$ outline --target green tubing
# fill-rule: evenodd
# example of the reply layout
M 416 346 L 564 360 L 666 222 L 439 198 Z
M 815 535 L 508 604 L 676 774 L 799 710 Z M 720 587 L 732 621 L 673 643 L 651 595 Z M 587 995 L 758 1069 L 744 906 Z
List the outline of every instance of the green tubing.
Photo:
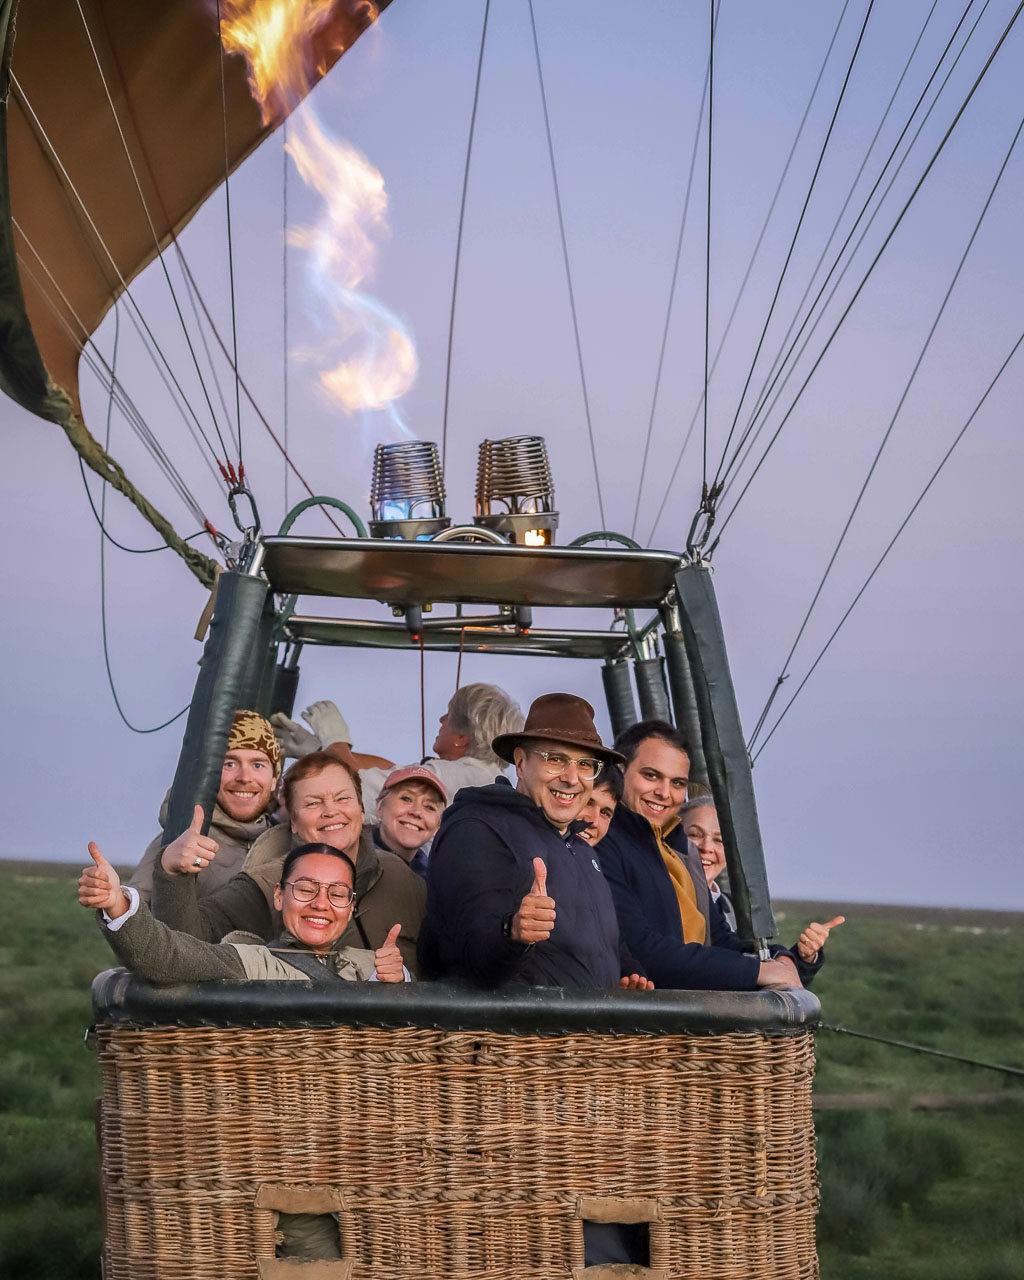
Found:
M 339 499 L 328 496 L 314 496 L 302 500 L 289 511 L 283 520 L 277 535 L 282 536 L 288 533 L 300 514 L 311 506 L 332 507 L 342 511 L 351 521 L 356 531 L 357 536 L 364 538 L 368 537 L 366 528 L 358 515 L 351 506 Z
M 599 530 L 579 536 L 569 543 L 568 547 L 581 547 L 595 541 L 609 541 L 616 542 L 624 547 L 638 550 L 642 549 L 640 544 L 628 536 L 611 531 Z

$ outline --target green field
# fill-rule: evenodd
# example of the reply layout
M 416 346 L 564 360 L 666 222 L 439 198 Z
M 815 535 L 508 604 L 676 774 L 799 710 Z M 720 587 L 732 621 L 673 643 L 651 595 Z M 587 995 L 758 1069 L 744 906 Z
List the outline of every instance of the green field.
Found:
M 818 1038 L 818 1122 L 822 1199 L 819 1229 L 822 1275 L 828 1280 L 1017 1280 L 1024 1275 L 1024 1157 L 1021 1140 L 1024 1080 L 823 1030 Z M 99 1074 L 82 1037 L 89 1023 L 89 985 L 95 972 L 110 964 L 110 954 L 88 916 L 75 903 L 73 874 L 63 867 L 0 862 L 2 1058 L 0 1062 L 0 1275 L 6 1280 L 59 1280 L 97 1276 L 101 1232 L 93 1117 Z M 1024 1066 L 1024 914 L 778 903 L 784 940 L 808 918 L 826 919 L 842 908 L 849 921 L 834 937 L 829 961 L 816 983 L 826 1022 L 993 1062 Z

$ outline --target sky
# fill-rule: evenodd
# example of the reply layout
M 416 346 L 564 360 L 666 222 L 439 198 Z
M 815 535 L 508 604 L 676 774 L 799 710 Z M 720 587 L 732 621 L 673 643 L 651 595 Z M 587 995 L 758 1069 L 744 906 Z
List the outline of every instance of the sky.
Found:
M 652 402 L 708 52 L 708 5 L 655 0 L 627 12 L 606 0 L 535 0 L 536 21 L 607 528 L 632 532 L 649 421 L 653 423 L 635 534 L 645 545 L 681 551 L 699 497 L 703 466 L 703 413 L 668 487 L 704 384 L 706 261 L 710 359 L 726 336 L 707 394 L 707 470 L 714 473 L 735 415 L 741 430 L 838 218 L 842 242 L 964 8 L 945 0 L 874 3 L 810 198 L 803 206 L 868 4 L 850 0 L 731 325 L 730 315 L 843 6 L 832 1 L 722 4 L 715 42 L 710 237 L 704 119 L 654 415 Z M 1021 753 L 1022 352 L 1002 376 L 896 545 L 756 763 L 754 775 L 772 893 L 827 901 L 1024 908 L 1016 803 Z M 1020 121 L 1024 24 L 1017 24 L 970 102 L 723 532 L 712 561 L 742 720 L 748 733 L 757 722 L 887 427 L 893 430 L 774 704 L 784 707 L 1021 333 L 1024 262 L 1018 246 L 1024 155 L 1015 148 L 910 388 L 907 383 Z M 114 862 L 134 863 L 157 829 L 156 813 L 174 772 L 184 721 L 143 737 L 124 728 L 111 698 L 102 661 L 99 531 L 88 508 L 76 456 L 58 429 L 5 402 L 0 408 L 6 464 L 0 472 L 7 814 L 0 855 L 78 861 L 93 838 Z M 446 477 L 449 515 L 470 519 L 478 440 L 528 432 L 547 437 L 563 542 L 601 525 L 526 1 L 491 5 L 467 198 L 452 356 Z M 418 352 L 419 375 L 397 407 L 413 436 L 440 440 L 456 235 L 483 12 L 482 0 L 426 5 L 397 0 L 309 98 L 324 124 L 361 151 L 385 178 L 389 212 L 368 289 L 406 325 Z M 310 353 L 324 340 L 322 298 L 301 248 L 287 250 L 288 358 L 284 342 L 283 153 L 276 134 L 234 175 L 231 184 L 240 370 L 279 431 L 287 414 L 290 449 L 301 471 L 366 514 L 373 444 L 401 437 L 388 413 L 346 415 L 323 397 Z M 108 548 L 106 596 L 111 665 L 123 709 L 137 727 L 156 725 L 188 704 L 201 648 L 192 635 L 207 594 L 172 553 L 133 557 Z M 1013 13 L 1009 0 L 978 1 L 967 18 L 981 20 L 739 478 L 723 497 L 719 528 Z M 420 757 L 418 655 L 306 650 L 296 709 L 328 696 L 347 714 L 356 747 L 405 761 Z M 229 523 L 222 495 L 124 323 L 118 372 L 217 525 Z M 597 665 L 466 656 L 461 678 L 498 682 L 522 703 L 556 688 L 590 697 L 608 734 Z M 223 192 L 198 213 L 181 242 L 224 331 L 230 327 Z M 268 530 L 301 495 L 257 421 L 243 416 L 246 467 Z M 194 532 L 191 518 L 115 412 L 110 451 L 183 534 Z M 151 267 L 132 290 L 184 378 L 188 373 L 163 279 Z M 455 659 L 431 654 L 426 667 L 427 741 L 455 686 Z M 109 495 L 109 531 L 132 547 L 154 546 L 155 535 L 117 494 Z M 311 226 L 320 207 L 290 172 L 289 224 Z M 85 420 L 103 438 L 106 391 L 83 373 Z M 779 293 L 746 401 L 739 401 L 777 287 Z M 872 151 L 868 149 L 922 27 L 925 31 Z M 304 515 L 295 532 L 332 532 L 316 512 Z M 94 339 L 109 358 L 115 332 L 109 316 Z M 358 612 L 319 601 L 308 612 Z

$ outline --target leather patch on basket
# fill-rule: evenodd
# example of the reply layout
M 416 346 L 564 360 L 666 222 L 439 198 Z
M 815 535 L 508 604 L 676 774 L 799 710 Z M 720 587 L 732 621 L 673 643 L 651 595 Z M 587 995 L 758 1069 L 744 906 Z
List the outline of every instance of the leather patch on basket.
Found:
M 637 1198 L 582 1196 L 577 1198 L 575 1216 L 579 1219 L 604 1223 L 634 1224 L 664 1221 L 660 1201 L 656 1198 Z M 590 1268 L 586 1273 L 589 1280 Z
M 631 1280 L 669 1280 L 669 1272 L 667 1268 L 651 1268 L 636 1264 L 600 1264 L 591 1266 L 572 1268 L 572 1280 Z
M 259 1280 L 350 1280 L 353 1260 L 317 1260 L 259 1259 L 257 1263 Z
M 341 1211 L 345 1207 L 341 1189 L 333 1186 L 321 1185 L 306 1186 L 282 1184 L 261 1183 L 256 1191 L 255 1207 L 287 1213 L 327 1214 Z

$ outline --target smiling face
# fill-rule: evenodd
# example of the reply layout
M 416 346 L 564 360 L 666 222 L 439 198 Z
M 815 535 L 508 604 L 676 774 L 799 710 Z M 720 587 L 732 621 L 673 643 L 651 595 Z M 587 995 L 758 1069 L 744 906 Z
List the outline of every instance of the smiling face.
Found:
M 607 786 L 594 787 L 591 798 L 580 813 L 579 818 L 588 823 L 587 828 L 580 832 L 581 839 L 593 846 L 600 842 L 606 834 L 616 807 L 616 799 Z
M 382 793 L 377 804 L 377 813 L 380 825 L 380 836 L 388 849 L 409 861 L 420 847 L 433 837 L 438 828 L 444 808 L 444 803 L 437 789 L 424 782 L 412 780 L 404 782 Z
M 341 764 L 333 764 L 308 777 L 293 782 L 289 810 L 291 829 L 302 843 L 322 842 L 344 851 L 355 861 L 364 816 L 351 776 Z
M 653 737 L 645 740 L 640 744 L 634 757 L 627 766 L 624 777 L 624 802 L 629 809 L 646 818 L 656 828 L 661 829 L 678 814 L 679 809 L 685 801 L 689 769 L 689 759 L 686 753 L 660 738 Z
M 253 821 L 265 811 L 270 804 L 276 780 L 271 760 L 262 750 L 234 749 L 226 753 L 222 769 L 220 788 L 217 795 L 217 803 L 224 812 L 237 821 L 244 822 Z
M 545 740 L 530 742 L 529 747 L 516 747 L 513 754 L 518 776 L 517 790 L 526 795 L 540 808 L 551 823 L 562 833 L 578 817 L 589 800 L 593 790 L 593 778 L 585 780 L 581 778 L 574 762 L 586 754 L 574 745 Z M 566 763 L 555 771 L 539 756 L 538 752 L 555 753 L 565 758 Z
M 275 908 L 281 912 L 284 926 L 298 941 L 318 952 L 326 950 L 345 932 L 352 914 L 353 903 L 340 907 L 330 901 L 327 891 L 338 885 L 352 889 L 351 869 L 340 859 L 327 854 L 308 854 L 296 859 L 288 873 L 288 884 L 275 886 L 274 895 Z M 295 897 L 293 886 L 301 881 L 316 882 L 319 886 L 312 901 L 302 902 Z
M 702 866 L 709 886 L 726 867 L 723 842 L 716 810 L 711 804 L 690 810 L 686 813 L 683 823 L 684 831 L 688 839 L 692 841 L 699 851 Z

